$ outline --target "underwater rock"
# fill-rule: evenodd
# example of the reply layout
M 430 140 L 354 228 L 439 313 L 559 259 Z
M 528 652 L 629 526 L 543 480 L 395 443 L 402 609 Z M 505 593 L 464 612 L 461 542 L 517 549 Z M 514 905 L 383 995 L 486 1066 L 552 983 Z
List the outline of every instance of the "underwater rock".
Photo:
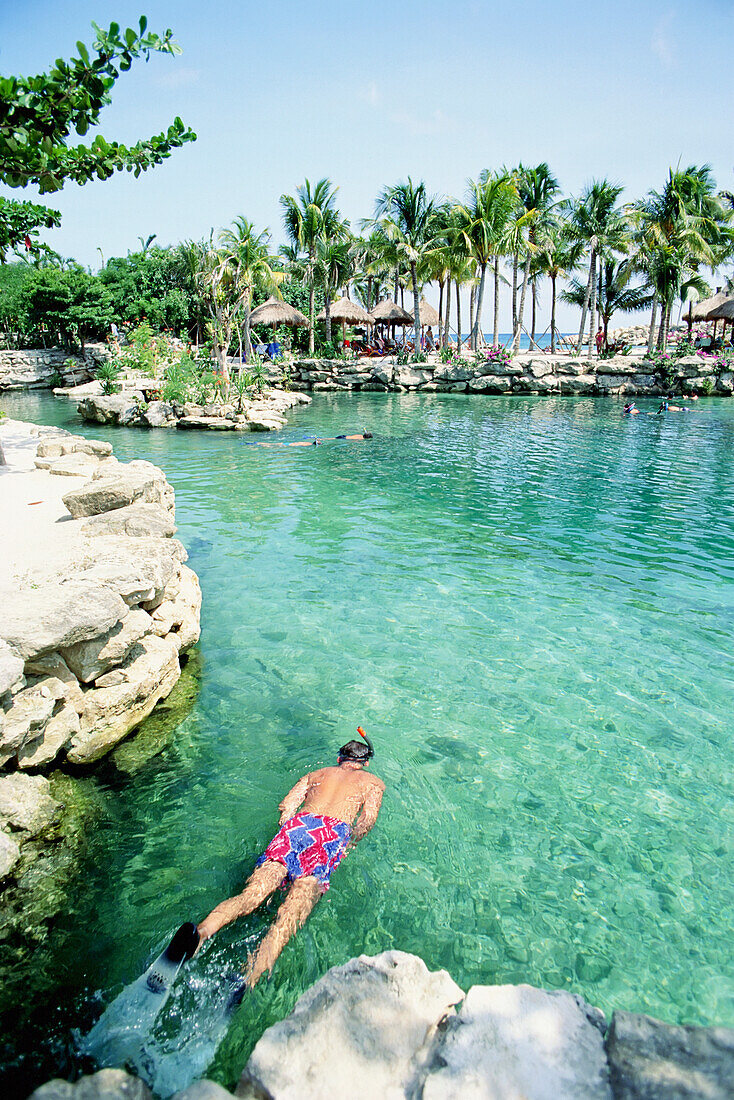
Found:
M 72 1083 L 59 1079 L 54 1079 L 41 1086 L 32 1093 L 28 1100 L 152 1100 L 152 1093 L 142 1081 L 120 1069 L 103 1069 L 94 1074 L 80 1077 L 76 1082 Z
M 734 1030 L 721 1027 L 709 1028 L 666 1024 L 646 1015 L 620 1011 L 614 1013 L 607 1041 L 607 1051 L 615 1100 L 701 1100 L 730 1100 L 734 1093 Z

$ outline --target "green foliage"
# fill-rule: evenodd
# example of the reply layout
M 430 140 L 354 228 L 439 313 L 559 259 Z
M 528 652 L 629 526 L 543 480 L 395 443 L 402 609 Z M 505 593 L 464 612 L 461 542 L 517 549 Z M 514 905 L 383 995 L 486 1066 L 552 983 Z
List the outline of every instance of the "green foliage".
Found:
M 255 357 L 255 359 L 248 374 L 249 375 L 250 383 L 254 390 L 255 394 L 262 394 L 266 388 L 268 383 L 267 372 L 264 363 L 259 357 Z
M 165 380 L 161 394 L 163 401 L 178 404 L 184 404 L 190 397 L 190 391 L 195 375 L 195 366 L 191 356 L 185 355 L 178 361 L 171 364 L 166 368 L 164 376 Z
M 22 294 L 23 285 L 34 269 L 23 263 L 0 265 L 0 328 L 9 344 L 21 345 L 30 327 L 25 304 Z
M 127 169 L 136 175 L 166 159 L 173 149 L 196 138 L 177 117 L 166 131 L 128 148 L 116 142 L 108 143 L 99 133 L 89 146 L 67 144 L 73 132 L 82 137 L 99 124 L 100 111 L 111 101 L 111 92 L 121 72 L 129 70 L 134 60 L 142 56 L 147 60 L 152 52 L 176 54 L 181 52 L 168 29 L 162 37 L 147 31 L 147 19 L 141 16 L 138 32 L 129 28 L 122 34 L 118 24 L 113 22 L 106 32 L 93 23 L 96 35 L 91 51 L 81 42 L 76 43 L 79 56 L 67 61 L 59 59 L 49 72 L 30 77 L 14 76 L 0 78 L 0 180 L 12 189 L 35 183 L 42 194 L 60 190 L 68 179 L 83 184 L 94 178 L 107 179 L 116 171 Z
M 78 267 L 67 271 L 50 267 L 33 270 L 24 281 L 20 293 L 20 305 L 26 316 L 28 324 L 59 339 L 66 346 L 71 348 L 92 339 L 104 339 L 114 317 L 108 291 L 97 279 Z
M 715 385 L 713 377 L 708 376 L 702 379 L 700 386 L 701 391 L 704 395 L 709 396 L 714 392 Z
M 117 323 L 137 322 L 142 318 L 147 319 L 155 331 L 170 330 L 181 336 L 188 336 L 194 327 L 201 309 L 200 299 L 183 246 L 167 248 L 155 247 L 109 260 L 98 276 L 110 292 Z
M 5 263 L 5 256 L 8 251 L 17 251 L 22 245 L 26 252 L 37 255 L 39 246 L 38 238 L 38 229 L 59 226 L 61 218 L 59 212 L 44 206 L 26 201 L 20 202 L 0 197 L 0 263 Z
M 119 392 L 121 388 L 118 381 L 122 372 L 120 365 L 113 360 L 109 360 L 101 363 L 95 372 L 95 378 L 101 383 L 103 395 L 110 395 Z

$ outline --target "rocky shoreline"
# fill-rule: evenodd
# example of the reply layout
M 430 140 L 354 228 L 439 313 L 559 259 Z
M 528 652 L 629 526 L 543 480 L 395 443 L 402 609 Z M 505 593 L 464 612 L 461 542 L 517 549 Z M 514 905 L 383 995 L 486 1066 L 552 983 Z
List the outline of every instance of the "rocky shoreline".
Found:
M 256 1044 L 233 1095 L 212 1080 L 199 1080 L 174 1096 L 178 1100 L 314 1100 L 471 1100 L 684 1100 L 731 1100 L 734 1077 L 734 1029 L 669 1025 L 642 1014 L 615 1010 L 610 1023 L 603 1012 L 569 991 L 548 991 L 525 985 L 473 986 L 465 993 L 445 971 L 430 972 L 421 958 L 399 951 L 388 951 L 373 957 L 361 956 L 331 970 L 302 995 L 288 1017 L 268 1028 Z M 32 1100 L 96 1100 L 103 1097 L 150 1100 L 151 1094 L 145 1083 L 119 1069 L 106 1069 L 71 1084 L 60 1080 L 49 1082 L 32 1093 Z
M 109 443 L 83 439 L 62 430 L 4 420 L 0 425 L 0 438 L 7 465 L 0 467 L 0 514 L 4 535 L 0 558 L 0 878 L 5 888 L 29 868 L 26 847 L 38 847 L 46 831 L 56 826 L 64 809 L 45 775 L 60 766 L 87 768 L 113 750 L 173 691 L 189 650 L 198 641 L 201 594 L 196 574 L 184 564 L 188 554 L 175 537 L 174 493 L 161 470 L 146 461 L 118 462 Z

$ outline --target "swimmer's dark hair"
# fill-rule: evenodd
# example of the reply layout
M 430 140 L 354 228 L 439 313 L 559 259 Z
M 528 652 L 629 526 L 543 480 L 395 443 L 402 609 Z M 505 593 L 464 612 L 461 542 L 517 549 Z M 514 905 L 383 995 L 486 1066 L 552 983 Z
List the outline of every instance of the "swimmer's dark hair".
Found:
M 345 761 L 356 762 L 362 764 L 368 763 L 373 754 L 371 747 L 359 741 L 352 740 L 341 747 L 338 752 L 338 758 L 340 762 Z

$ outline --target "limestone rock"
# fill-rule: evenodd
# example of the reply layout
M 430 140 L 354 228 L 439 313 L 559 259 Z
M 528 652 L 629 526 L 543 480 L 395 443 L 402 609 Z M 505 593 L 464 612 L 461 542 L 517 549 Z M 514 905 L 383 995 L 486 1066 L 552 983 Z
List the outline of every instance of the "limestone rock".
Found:
M 18 753 L 18 764 L 21 769 L 41 767 L 52 762 L 80 731 L 80 721 L 79 714 L 75 708 L 67 704 L 48 720 L 39 739 L 26 741 Z
M 14 757 L 27 741 L 38 739 L 56 707 L 56 700 L 50 689 L 44 683 L 25 688 L 13 697 L 10 707 L 5 710 L 3 726 L 0 732 L 0 765 Z
M 525 985 L 509 986 L 475 986 L 470 989 L 457 1016 L 450 1020 L 438 1053 L 438 1066 L 429 1074 L 422 1092 L 423 1100 L 482 1100 L 486 1097 L 521 1097 L 526 1100 L 611 1100 L 602 1033 L 604 1015 L 567 991 L 548 992 Z
M 176 427 L 181 430 L 192 430 L 196 429 L 217 430 L 234 430 L 235 426 L 234 420 L 223 417 L 215 416 L 206 417 L 186 416 L 177 420 Z
M 176 526 L 169 511 L 157 504 L 135 503 L 106 513 L 102 513 L 89 517 L 84 524 L 84 530 L 91 534 L 122 534 L 134 537 L 151 537 L 168 538 L 175 534 Z
M 39 832 L 54 820 L 62 806 L 49 794 L 50 786 L 49 781 L 42 776 L 14 773 L 0 778 L 0 817 L 6 820 L 14 829 L 23 830 L 32 836 Z
M 198 641 L 200 634 L 201 589 L 196 574 L 186 566 L 181 566 L 178 592 L 174 598 L 163 602 L 152 614 L 153 631 L 160 636 L 169 636 L 175 643 L 180 652 L 184 652 Z
M 17 687 L 23 681 L 24 663 L 21 657 L 15 654 L 7 643 L 0 638 L 0 697 Z
M 136 538 L 133 550 L 127 538 L 110 536 L 104 540 L 100 539 L 99 550 L 89 568 L 79 576 L 107 586 L 118 593 L 130 607 L 154 599 L 165 587 L 170 578 L 178 572 L 180 560 L 185 560 L 186 552 L 176 539 Z
M 140 418 L 140 411 L 132 396 L 120 394 L 119 395 L 101 396 L 90 395 L 81 400 L 76 408 L 83 419 L 88 421 L 122 426 L 138 422 Z
M 127 606 L 119 595 L 106 585 L 86 579 L 76 579 L 58 584 L 43 585 L 36 589 L 19 591 L 6 599 L 3 606 L 2 627 L 3 637 L 26 660 L 51 651 L 59 651 L 78 642 L 85 641 L 107 631 L 127 614 Z
M 70 670 L 59 653 L 52 652 L 26 662 L 26 670 L 29 676 L 39 676 L 45 679 L 46 686 L 50 689 L 56 701 L 61 700 L 71 705 L 79 714 L 83 708 L 83 693 L 77 679 Z
M 94 455 L 83 453 L 72 453 L 53 460 L 37 459 L 35 465 L 39 466 L 43 461 L 49 461 L 48 470 L 50 474 L 62 476 L 78 476 L 89 478 L 95 471 L 100 460 Z
M 17 842 L 11 837 L 4 832 L 0 830 L 0 880 L 5 879 L 17 862 L 20 856 L 20 848 Z
M 362 956 L 332 969 L 299 999 L 290 1016 L 266 1030 L 254 1049 L 235 1094 L 243 1098 L 268 1097 L 277 1100 L 376 1100 L 414 1095 L 430 1058 L 438 1024 L 464 994 L 445 971 L 430 973 L 421 959 L 395 950 L 373 957 Z
M 180 676 L 177 646 L 172 641 L 147 634 L 133 648 L 123 664 L 105 676 L 105 686 L 95 687 L 85 693 L 85 708 L 81 718 L 81 731 L 73 740 L 66 758 L 73 764 L 89 764 L 105 755 L 151 712 L 158 701 L 168 695 Z
M 207 1079 L 196 1081 L 183 1090 L 175 1094 L 172 1100 L 232 1100 L 232 1094 L 217 1083 Z
M 560 382 L 560 392 L 563 394 L 576 394 L 581 395 L 594 394 L 597 384 L 595 374 L 561 375 Z
M 247 413 L 248 419 L 249 430 L 254 431 L 275 431 L 279 430 L 285 425 L 286 421 L 282 418 L 278 418 L 274 416 L 251 415 Z
M 160 427 L 170 421 L 176 421 L 175 413 L 173 405 L 169 403 L 161 401 L 152 401 L 148 405 L 142 415 L 142 419 L 145 424 L 150 427 Z
M 607 1040 L 607 1052 L 615 1100 L 701 1100 L 730 1100 L 734 1093 L 734 1030 L 721 1027 L 708 1028 L 666 1024 L 645 1015 L 621 1011 L 614 1013 L 611 1027 Z
M 408 387 L 417 387 L 428 381 L 432 380 L 433 375 L 433 371 L 426 370 L 412 367 L 408 365 L 395 366 L 394 373 L 394 382 L 398 385 Z
M 79 643 L 64 650 L 63 657 L 69 668 L 80 681 L 89 683 L 114 666 L 122 663 L 134 645 L 146 634 L 152 631 L 153 623 L 150 615 L 141 609 L 131 611 L 122 621 L 105 633 L 95 638 Z
M 144 1082 L 120 1069 L 111 1069 L 107 1068 L 93 1074 L 83 1076 L 73 1083 L 58 1079 L 51 1080 L 34 1091 L 28 1100 L 152 1100 L 152 1094 Z
M 131 462 L 128 466 L 120 465 L 116 472 L 93 480 L 88 484 L 72 490 L 63 497 L 63 501 L 73 518 L 87 517 L 127 506 L 137 501 L 166 504 L 170 487 L 161 471 L 153 467 L 154 472 L 134 468 Z

